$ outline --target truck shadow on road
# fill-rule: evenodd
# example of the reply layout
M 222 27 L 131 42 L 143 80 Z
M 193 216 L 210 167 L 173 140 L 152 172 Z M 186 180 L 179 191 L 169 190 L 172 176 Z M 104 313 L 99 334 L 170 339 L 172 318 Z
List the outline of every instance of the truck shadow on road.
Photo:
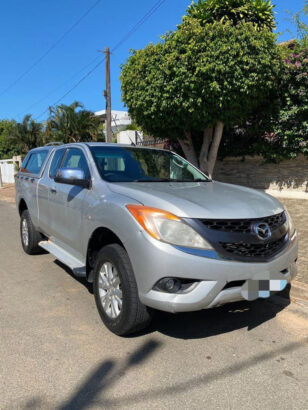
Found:
M 279 295 L 275 295 L 268 299 L 261 299 L 251 302 L 244 301 L 225 305 L 221 307 L 201 311 L 175 314 L 159 311 L 155 311 L 153 320 L 150 326 L 137 334 L 134 334 L 128 337 L 139 337 L 150 333 L 159 332 L 173 338 L 186 339 L 194 339 L 205 338 L 225 333 L 231 332 L 238 329 L 245 328 L 249 331 L 276 317 L 276 315 L 290 304 L 290 286 L 283 292 L 283 296 Z M 88 291 L 93 295 L 92 283 L 88 283 L 86 279 L 75 277 L 72 272 L 68 267 L 57 260 L 53 262 L 63 269 L 78 282 L 87 288 Z
M 92 283 L 89 283 L 85 278 L 81 277 L 76 277 L 73 273 L 71 269 L 60 261 L 56 259 L 55 258 L 54 263 L 61 268 L 69 275 L 74 279 L 85 287 L 88 291 L 90 293 L 93 295 L 93 288 Z
M 231 332 L 238 329 L 245 328 L 249 331 L 272 319 L 281 311 L 287 307 L 290 303 L 289 297 L 274 296 L 272 298 L 265 300 L 260 299 L 253 302 L 248 302 L 244 301 L 226 305 L 221 307 L 202 311 L 176 314 L 172 314 L 164 312 L 155 312 L 154 319 L 149 329 L 144 332 L 153 332 L 157 331 L 170 337 L 182 339 L 194 339 L 205 338 L 225 333 Z

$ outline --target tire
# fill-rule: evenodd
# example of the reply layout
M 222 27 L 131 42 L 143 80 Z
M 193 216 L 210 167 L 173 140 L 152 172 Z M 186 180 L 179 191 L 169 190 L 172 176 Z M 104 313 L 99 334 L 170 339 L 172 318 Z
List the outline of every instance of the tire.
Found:
M 23 210 L 20 221 L 20 229 L 21 241 L 23 249 L 27 254 L 32 255 L 36 254 L 43 253 L 43 249 L 38 246 L 38 244 L 42 239 L 41 234 L 37 231 L 35 229 L 33 224 L 28 210 Z
M 137 286 L 133 270 L 127 253 L 123 247 L 117 244 L 113 244 L 103 247 L 98 254 L 94 269 L 94 279 L 93 286 L 96 304 L 101 318 L 107 328 L 116 335 L 123 336 L 136 332 L 144 328 L 150 323 L 152 316 L 152 311 L 140 302 L 138 294 Z

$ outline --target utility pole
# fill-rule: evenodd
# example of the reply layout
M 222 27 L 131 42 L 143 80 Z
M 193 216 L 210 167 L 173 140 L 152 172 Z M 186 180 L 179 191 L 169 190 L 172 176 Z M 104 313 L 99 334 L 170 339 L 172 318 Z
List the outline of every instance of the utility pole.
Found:
M 105 50 L 106 72 L 106 91 L 105 89 L 104 95 L 106 99 L 106 142 L 112 142 L 112 135 L 111 120 L 112 122 L 111 113 L 111 94 L 110 73 L 110 51 L 109 47 L 106 47 Z

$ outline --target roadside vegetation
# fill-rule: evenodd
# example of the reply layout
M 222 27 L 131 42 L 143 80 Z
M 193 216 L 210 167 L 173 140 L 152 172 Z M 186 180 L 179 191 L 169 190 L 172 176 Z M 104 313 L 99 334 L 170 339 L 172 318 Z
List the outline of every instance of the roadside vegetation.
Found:
M 49 116 L 46 122 L 39 123 L 29 114 L 20 122 L 5 120 L 0 121 L 0 159 L 10 158 L 14 155 L 24 155 L 32 148 L 52 142 L 61 142 L 65 143 L 85 141 L 95 141 L 104 140 L 103 125 L 97 117 L 95 117 L 93 112 L 84 109 L 83 105 L 76 101 L 69 105 L 62 104 L 58 106 L 49 108 Z
M 307 26 L 301 21 L 301 14 L 297 14 L 294 20 L 297 26 L 298 39 L 284 45 L 278 45 L 276 35 L 272 32 L 275 27 L 274 8 L 269 0 L 201 0 L 190 6 L 182 22 L 174 32 L 168 33 L 156 44 L 150 44 L 142 50 L 134 50 L 123 68 L 121 77 L 123 99 L 131 115 L 144 131 L 158 138 L 168 137 L 172 141 L 178 141 L 187 159 L 212 175 L 217 156 L 259 154 L 267 160 L 277 161 L 286 158 L 292 158 L 300 153 L 307 154 L 308 88 L 308 77 Z M 302 14 L 307 15 L 307 4 Z
M 308 15 L 308 0 L 303 10 L 290 17 L 294 24 L 295 32 L 289 35 L 294 39 L 280 45 L 274 32 L 275 27 L 274 6 L 270 0 L 200 0 L 191 4 L 176 30 L 166 33 L 157 44 L 150 44 L 142 50 L 134 50 L 122 68 L 121 81 L 123 99 L 134 122 L 130 129 L 140 129 L 154 138 L 168 139 L 168 144 L 175 147 L 193 163 L 211 175 L 217 158 L 232 156 L 261 155 L 267 161 L 277 161 L 294 158 L 299 154 L 308 155 L 308 27 L 305 21 Z M 104 140 L 103 126 L 91 111 L 86 110 L 80 102 L 76 101 L 69 105 L 61 105 L 49 108 L 49 116 L 45 122 L 38 122 L 28 113 L 21 122 L 4 119 L 0 121 L 0 158 L 9 158 L 17 154 L 24 154 L 31 148 L 53 141 L 71 142 Z

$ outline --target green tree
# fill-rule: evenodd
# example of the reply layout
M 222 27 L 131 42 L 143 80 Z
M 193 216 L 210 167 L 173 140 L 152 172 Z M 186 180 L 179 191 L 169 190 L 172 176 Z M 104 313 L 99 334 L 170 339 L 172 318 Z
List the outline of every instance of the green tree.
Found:
M 76 101 L 69 105 L 64 105 L 64 104 L 54 107 L 50 107 L 49 110 L 50 114 L 47 122 L 46 133 L 50 139 L 55 139 L 64 143 L 97 140 L 101 131 L 100 121 L 91 111 L 85 110 L 80 102 Z
M 304 20 L 305 17 L 308 16 L 308 0 L 306 0 L 305 3 L 304 8 L 298 12 L 294 14 L 289 13 L 291 16 L 291 21 L 296 27 L 296 36 L 301 47 L 308 48 L 308 26 Z
M 199 0 L 198 3 L 193 2 L 189 7 L 187 11 L 188 16 L 199 19 L 204 24 L 218 22 L 222 23 L 226 22 L 230 22 L 235 25 L 241 22 L 250 22 L 258 29 L 266 29 L 273 30 L 275 27 L 275 21 L 273 11 L 274 7 L 270 0 Z
M 276 100 L 277 82 L 281 61 L 274 34 L 267 30 L 256 30 L 252 23 L 239 23 L 235 26 L 230 22 L 222 23 L 204 24 L 199 19 L 187 17 L 176 31 L 164 37 L 162 42 L 155 45 L 151 44 L 144 49 L 134 52 L 123 67 L 121 76 L 123 99 L 132 117 L 144 130 L 155 137 L 167 137 L 178 140 L 187 159 L 212 176 L 224 127 L 237 124 L 265 103 Z M 193 136 L 197 133 L 202 134 L 201 142 Z
M 19 154 L 24 154 L 28 152 L 28 151 L 41 145 L 44 143 L 43 132 L 43 128 L 42 124 L 35 121 L 30 114 L 26 115 L 21 123 L 16 123 L 12 128 L 8 141 L 13 144 L 18 148 Z
M 308 60 L 308 48 L 302 48 L 301 51 L 289 55 L 284 64 L 279 91 L 280 101 L 280 109 L 278 119 L 274 123 L 271 131 L 265 134 L 265 140 L 266 144 L 258 145 L 263 156 L 267 159 L 274 161 L 279 161 L 283 159 L 290 159 L 295 158 L 300 152 L 308 157 Z
M 299 154 L 308 155 L 308 39 L 308 28 L 302 18 L 308 11 L 308 0 L 306 4 L 305 9 L 292 15 L 292 21 L 296 24 L 297 32 L 297 38 L 283 43 L 279 45 L 283 61 L 281 73 L 279 80 L 279 97 L 277 106 L 271 105 L 260 112 L 255 111 L 253 117 L 240 124 L 226 130 L 223 143 L 219 154 L 223 157 L 228 155 L 241 156 L 258 154 L 263 156 L 268 161 L 278 162 L 284 159 L 293 159 Z M 264 112 L 274 114 L 264 116 Z
M 12 120 L 1 120 L 0 123 L 0 159 L 8 159 L 12 158 L 13 155 L 16 155 L 20 153 L 20 152 L 17 146 L 10 141 L 10 137 L 12 133 L 12 131 L 16 123 Z

